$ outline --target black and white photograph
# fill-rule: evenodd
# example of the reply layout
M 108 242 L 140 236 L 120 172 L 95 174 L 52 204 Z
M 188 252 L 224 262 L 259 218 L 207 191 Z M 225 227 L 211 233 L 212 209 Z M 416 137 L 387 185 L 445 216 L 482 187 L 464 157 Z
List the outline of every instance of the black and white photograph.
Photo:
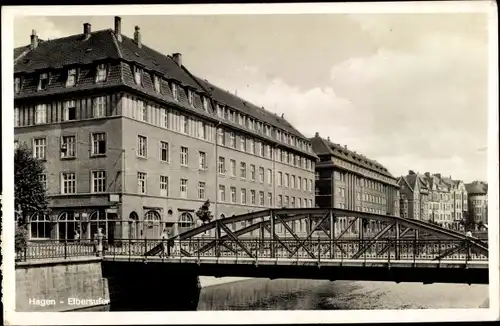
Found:
M 278 313 L 267 321 L 295 322 L 290 312 L 309 322 L 344 320 L 371 319 L 363 313 L 401 313 L 418 311 L 420 320 L 448 311 L 436 320 L 498 318 L 498 179 L 498 51 L 496 3 L 487 1 L 451 2 L 420 3 L 409 9 L 402 3 L 361 3 L 354 7 L 338 3 L 319 6 L 264 5 L 106 6 L 2 8 L 2 27 L 3 129 L 2 247 L 5 281 L 12 291 L 3 293 L 9 324 L 41 322 L 25 313 L 38 313 L 71 323 L 112 323 L 114 313 L 137 312 L 121 322 L 139 322 L 143 312 L 179 312 L 205 322 L 248 322 L 260 313 Z M 221 315 L 210 321 L 208 315 L 231 311 L 251 314 Z

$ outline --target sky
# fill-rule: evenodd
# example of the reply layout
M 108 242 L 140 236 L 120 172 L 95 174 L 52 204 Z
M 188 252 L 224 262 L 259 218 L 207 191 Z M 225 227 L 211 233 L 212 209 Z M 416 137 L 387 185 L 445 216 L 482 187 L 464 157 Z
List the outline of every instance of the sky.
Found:
M 143 43 L 165 54 L 182 53 L 183 64 L 194 74 L 284 117 L 306 136 L 311 138 L 317 132 L 322 136 L 381 163 L 395 176 L 406 175 L 409 171 L 437 173 L 467 182 L 487 179 L 488 65 L 488 14 L 448 13 L 437 14 L 331 14 L 265 15 L 161 16 L 122 16 L 122 33 L 132 38 L 136 24 L 140 28 Z M 15 20 L 14 46 L 29 44 L 31 30 L 35 29 L 42 40 L 82 33 L 84 23 L 91 23 L 93 31 L 114 27 L 113 16 L 87 16 L 55 17 L 23 17 Z

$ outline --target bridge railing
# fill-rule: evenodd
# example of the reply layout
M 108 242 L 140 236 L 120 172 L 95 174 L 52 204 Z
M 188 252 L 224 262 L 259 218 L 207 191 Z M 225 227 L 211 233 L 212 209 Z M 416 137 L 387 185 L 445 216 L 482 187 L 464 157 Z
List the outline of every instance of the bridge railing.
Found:
M 350 239 L 346 240 L 310 239 L 298 241 L 294 239 L 239 239 L 235 241 L 201 237 L 182 240 L 169 241 L 158 239 L 117 239 L 102 246 L 102 255 L 107 256 L 122 256 L 134 257 L 146 255 L 168 257 L 210 257 L 245 258 L 301 259 L 380 260 L 386 261 L 395 260 L 437 260 L 488 261 L 487 257 L 476 251 L 467 241 L 453 240 L 434 240 L 388 239 L 370 240 Z M 27 249 L 17 254 L 15 260 L 20 261 L 57 258 L 61 259 L 75 257 L 100 256 L 99 247 L 96 242 L 86 241 L 42 241 L 35 243 L 29 243 Z
M 374 241 L 354 239 L 344 240 L 313 239 L 297 241 L 293 239 L 282 239 L 278 240 L 264 239 L 238 239 L 238 241 L 220 240 L 212 238 L 190 238 L 185 240 L 167 241 L 147 239 L 147 240 L 121 241 L 119 246 L 110 246 L 103 255 L 112 256 L 139 256 L 148 253 L 152 256 L 159 255 L 166 257 L 217 257 L 250 258 L 325 259 L 392 260 L 441 260 L 488 261 L 487 257 L 477 252 L 467 241 L 451 240 L 403 240 L 387 239 Z
M 62 259 L 76 257 L 97 256 L 97 251 L 96 242 L 90 240 L 86 241 L 63 240 L 59 241 L 51 240 L 42 240 L 34 242 L 29 242 L 25 248 L 16 252 L 15 259 L 17 261 L 24 261 L 46 259 L 51 259 L 55 258 Z

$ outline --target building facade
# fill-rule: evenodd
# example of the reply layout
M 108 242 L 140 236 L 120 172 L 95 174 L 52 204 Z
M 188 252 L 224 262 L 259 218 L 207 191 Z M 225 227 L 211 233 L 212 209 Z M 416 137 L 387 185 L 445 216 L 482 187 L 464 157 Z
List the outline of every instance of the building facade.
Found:
M 468 195 L 469 209 L 469 213 L 473 216 L 475 223 L 479 226 L 482 224 L 487 226 L 488 222 L 488 184 L 484 182 L 480 181 L 475 181 L 465 185 L 467 190 Z
M 16 146 L 24 144 L 32 150 L 34 156 L 45 161 L 46 172 L 42 177 L 49 195 L 51 212 L 49 216 L 33 215 L 30 232 L 33 239 L 72 239 L 77 229 L 81 238 L 91 238 L 101 226 L 109 238 L 158 238 L 164 227 L 178 233 L 197 224 L 195 211 L 208 199 L 216 219 L 271 207 L 314 207 L 314 173 L 316 158 L 308 139 L 282 118 L 221 89 L 207 81 L 193 75 L 182 63 L 182 54 L 164 55 L 142 44 L 139 26 L 135 28 L 134 38 L 129 38 L 121 33 L 121 18 L 115 17 L 115 29 L 92 32 L 90 24 L 84 24 L 83 33 L 49 41 L 40 41 L 33 30 L 30 45 L 14 50 L 14 128 Z
M 467 211 L 467 192 L 463 181 L 459 180 L 455 180 L 450 177 L 443 177 L 440 173 L 432 174 L 428 172 L 421 174 L 410 170 L 408 174 L 399 178 L 398 183 L 401 188 L 401 200 L 407 200 L 407 218 L 416 219 L 436 223 L 444 227 L 455 229 L 461 229 L 460 222 L 463 218 L 464 211 Z
M 336 208 L 378 214 L 399 216 L 400 212 L 399 207 L 400 203 L 399 188 L 395 178 L 389 173 L 387 169 L 378 163 L 332 142 L 328 139 L 321 138 L 317 132 L 315 136 L 310 139 L 313 150 L 319 159 L 316 165 L 316 207 L 329 208 Z M 348 218 L 340 218 L 337 222 L 342 230 L 348 225 Z M 359 229 L 359 225 L 353 225 L 351 230 L 356 233 Z M 371 229 L 376 230 L 378 225 L 370 225 Z

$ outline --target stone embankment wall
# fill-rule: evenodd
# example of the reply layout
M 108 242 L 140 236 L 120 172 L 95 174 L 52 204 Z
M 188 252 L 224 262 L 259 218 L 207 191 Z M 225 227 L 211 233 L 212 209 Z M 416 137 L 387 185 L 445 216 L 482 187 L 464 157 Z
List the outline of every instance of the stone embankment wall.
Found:
M 76 310 L 109 303 L 109 293 L 107 281 L 102 275 L 101 260 L 97 258 L 76 258 L 69 260 L 31 261 L 16 264 L 16 311 L 23 312 L 50 312 Z

